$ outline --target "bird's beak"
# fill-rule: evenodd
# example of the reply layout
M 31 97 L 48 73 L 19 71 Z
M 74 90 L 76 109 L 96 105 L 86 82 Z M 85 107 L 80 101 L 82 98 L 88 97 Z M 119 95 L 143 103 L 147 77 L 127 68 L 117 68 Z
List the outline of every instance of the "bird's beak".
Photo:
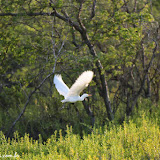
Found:
M 88 94 L 89 97 L 93 95 L 89 94 Z

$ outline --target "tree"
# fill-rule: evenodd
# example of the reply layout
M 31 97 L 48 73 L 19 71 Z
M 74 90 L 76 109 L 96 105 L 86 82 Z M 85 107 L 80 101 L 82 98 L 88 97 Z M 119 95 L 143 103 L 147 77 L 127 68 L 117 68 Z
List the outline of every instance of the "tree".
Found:
M 2 37 L 1 50 L 2 55 L 1 72 L 1 100 L 1 109 L 5 107 L 5 115 L 9 109 L 11 114 L 16 109 L 16 117 L 8 116 L 8 118 L 4 123 L 8 124 L 7 128 L 13 128 L 15 123 L 11 124 L 9 117 L 12 117 L 13 121 L 17 122 L 26 111 L 26 106 L 29 104 L 33 111 L 35 106 L 40 106 L 43 108 L 39 115 L 45 110 L 47 114 L 45 116 L 49 118 L 48 110 L 54 112 L 50 116 L 55 120 L 59 119 L 56 123 L 53 130 L 59 127 L 60 128 L 68 123 L 76 126 L 77 122 L 79 129 L 86 124 L 103 124 L 107 120 L 112 121 L 121 109 L 124 114 L 119 116 L 122 121 L 126 115 L 129 116 L 133 113 L 135 105 L 138 104 L 138 99 L 142 97 L 153 98 L 151 91 L 156 93 L 158 98 L 159 89 L 158 70 L 159 65 L 155 58 L 159 58 L 158 49 L 159 24 L 154 20 L 150 10 L 151 4 L 148 2 L 138 0 L 122 1 L 123 0 L 115 1 L 110 0 L 108 1 L 85 0 L 77 1 L 69 0 L 65 1 L 61 0 L 54 1 L 50 0 L 34 1 L 14 1 L 5 3 L 1 1 L 1 12 L 0 12 L 2 28 L 1 33 Z M 88 89 L 92 92 L 93 98 L 83 102 L 83 106 L 79 103 L 74 105 L 74 110 L 71 106 L 62 111 L 59 106 L 60 104 L 57 99 L 57 93 L 52 91 L 53 87 L 51 75 L 54 73 L 52 69 L 56 63 L 56 72 L 64 74 L 64 78 L 68 83 L 72 84 L 75 77 L 85 70 L 90 69 L 94 71 L 95 75 L 93 81 Z M 47 130 L 51 132 L 49 124 Z M 18 112 L 17 106 L 22 110 Z M 27 115 L 32 111 L 28 110 Z M 50 104 L 54 104 L 53 109 Z M 44 124 L 40 124 L 46 129 Z M 151 90 L 153 85 L 154 91 Z M 9 95 L 11 97 L 8 102 Z M 85 114 L 82 113 L 85 109 Z M 31 100 L 30 95 L 33 97 Z

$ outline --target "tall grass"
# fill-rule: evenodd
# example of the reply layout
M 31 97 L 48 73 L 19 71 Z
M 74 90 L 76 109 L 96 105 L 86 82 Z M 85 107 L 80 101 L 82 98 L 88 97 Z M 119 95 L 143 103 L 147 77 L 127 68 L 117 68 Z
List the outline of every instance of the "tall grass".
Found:
M 5 155 L 15 155 L 15 153 L 20 156 L 15 157 L 15 159 L 51 159 L 64 159 L 62 160 L 68 159 L 93 160 L 102 160 L 111 159 L 116 160 L 127 159 L 125 160 L 134 159 L 160 159 L 160 131 L 159 127 L 155 121 L 151 121 L 147 116 L 144 115 L 136 120 L 136 122 L 131 121 L 122 123 L 124 125 L 117 126 L 113 125 L 109 129 L 107 126 L 103 128 L 93 129 L 93 132 L 91 134 L 81 137 L 78 135 L 72 133 L 72 127 L 67 127 L 66 133 L 63 137 L 61 131 L 56 131 L 46 142 L 42 142 L 41 135 L 38 140 L 34 140 L 27 134 L 23 137 L 19 137 L 18 133 L 16 132 L 13 139 L 9 139 L 7 140 L 2 132 L 0 134 L 0 153 L 1 157 Z

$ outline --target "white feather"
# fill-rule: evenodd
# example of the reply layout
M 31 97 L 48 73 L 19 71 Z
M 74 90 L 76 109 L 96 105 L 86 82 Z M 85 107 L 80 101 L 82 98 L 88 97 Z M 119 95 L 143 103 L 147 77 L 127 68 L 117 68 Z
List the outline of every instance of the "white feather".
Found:
M 67 97 L 72 96 L 79 96 L 80 93 L 88 86 L 91 81 L 93 77 L 93 72 L 91 71 L 86 71 L 82 73 L 71 87 L 67 95 Z
M 68 94 L 69 90 L 69 89 L 67 85 L 66 85 L 62 79 L 61 75 L 55 75 L 54 78 L 54 82 L 55 86 L 59 93 L 59 94 L 64 96 L 65 98 L 67 94 Z
M 83 88 L 86 88 L 91 81 L 93 77 L 93 72 L 91 71 L 86 71 L 82 73 L 71 87 L 69 90 L 68 86 L 63 82 L 61 75 L 55 75 L 54 78 L 54 82 L 55 86 L 59 93 L 65 97 L 64 101 L 63 99 L 62 102 L 62 103 L 66 102 L 70 102 L 73 103 L 77 101 L 83 101 L 84 99 L 85 98 L 90 96 L 92 95 L 87 94 L 83 94 L 80 98 L 79 94 L 85 89 Z

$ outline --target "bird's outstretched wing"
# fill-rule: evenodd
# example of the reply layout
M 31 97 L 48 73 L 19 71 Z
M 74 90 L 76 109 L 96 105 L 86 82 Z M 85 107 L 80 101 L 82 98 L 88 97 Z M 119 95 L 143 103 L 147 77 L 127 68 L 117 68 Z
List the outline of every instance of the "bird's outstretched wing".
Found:
M 67 95 L 67 97 L 72 96 L 78 96 L 83 89 L 84 91 L 84 87 L 85 89 L 91 81 L 93 77 L 93 72 L 91 71 L 86 71 L 82 73 L 71 87 Z
M 68 94 L 69 90 L 69 89 L 67 85 L 66 85 L 62 79 L 61 75 L 55 75 L 54 78 L 54 82 L 55 86 L 59 93 L 59 94 L 64 96 L 65 98 L 67 94 Z

